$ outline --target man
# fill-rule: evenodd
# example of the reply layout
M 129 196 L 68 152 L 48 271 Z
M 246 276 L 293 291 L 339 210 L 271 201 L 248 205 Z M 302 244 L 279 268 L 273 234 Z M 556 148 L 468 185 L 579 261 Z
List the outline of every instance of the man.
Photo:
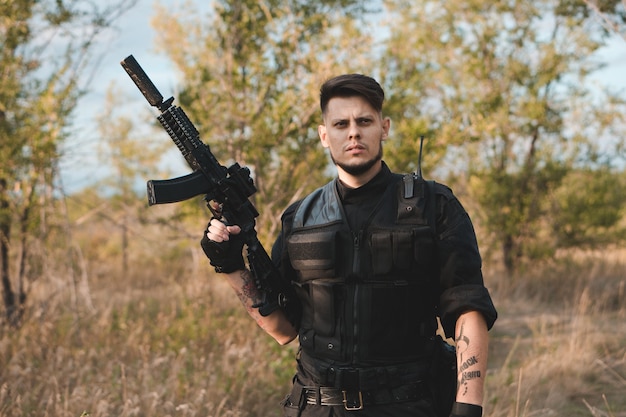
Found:
M 293 284 L 299 303 L 298 312 L 278 310 L 263 318 L 254 306 L 260 299 L 251 274 L 245 267 L 237 237 L 241 228 L 212 219 L 201 244 L 216 270 L 226 273 L 229 281 L 249 313 L 265 331 L 283 345 L 299 336 L 298 365 L 292 392 L 283 402 L 285 416 L 341 416 L 345 415 L 434 417 L 443 413 L 437 405 L 438 387 L 434 381 L 439 373 L 433 366 L 439 356 L 436 334 L 438 317 L 446 334 L 456 340 L 458 377 L 456 399 L 450 415 L 470 417 L 482 415 L 482 400 L 488 353 L 488 332 L 498 316 L 483 281 L 480 257 L 472 224 L 465 210 L 447 187 L 391 172 L 382 160 L 382 142 L 388 138 L 391 120 L 382 115 L 384 92 L 375 79 L 359 74 L 348 74 L 329 79 L 321 88 L 320 100 L 323 122 L 317 130 L 323 147 L 328 149 L 338 174 L 336 179 L 287 209 L 282 218 L 283 229 L 272 250 L 272 257 L 285 281 Z

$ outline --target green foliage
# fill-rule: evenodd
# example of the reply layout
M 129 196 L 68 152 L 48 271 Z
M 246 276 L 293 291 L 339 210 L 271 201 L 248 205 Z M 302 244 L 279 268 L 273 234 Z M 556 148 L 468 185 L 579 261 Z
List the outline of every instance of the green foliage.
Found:
M 598 17 L 593 15 L 598 13 L 618 25 L 626 23 L 626 11 L 623 7 L 623 3 L 619 0 L 603 0 L 591 2 L 583 0 L 560 0 L 555 10 L 556 15 L 573 18 L 577 23 L 582 24 L 591 17 Z M 603 27 L 603 34 L 607 35 L 611 31 Z
M 327 181 L 326 168 L 328 163 L 317 135 L 317 126 L 320 120 L 317 100 L 319 87 L 325 79 L 340 72 L 365 70 L 371 37 L 359 25 L 363 2 L 330 0 L 317 2 L 283 1 L 258 2 L 251 1 L 220 1 L 215 3 L 208 16 L 201 16 L 192 8 L 182 10 L 174 20 L 163 7 L 158 9 L 154 25 L 169 28 L 159 32 L 159 46 L 174 62 L 184 78 L 184 84 L 178 99 L 220 161 L 225 164 L 235 161 L 250 168 L 258 191 L 254 197 L 256 206 L 262 208 L 258 224 L 261 240 L 267 243 L 276 234 L 280 214 L 291 202 Z
M 5 305 L 9 322 L 18 325 L 21 305 L 25 302 L 27 282 L 37 279 L 40 268 L 31 268 L 33 263 L 39 262 L 43 255 L 34 253 L 30 248 L 45 241 L 49 232 L 46 221 L 54 190 L 62 144 L 68 136 L 68 129 L 78 98 L 82 96 L 81 76 L 87 65 L 87 57 L 94 39 L 109 23 L 110 16 L 122 12 L 128 3 L 132 4 L 136 0 L 123 0 L 116 4 L 116 8 L 101 10 L 94 4 L 91 8 L 80 1 L 44 2 L 30 0 L 2 1 L 0 8 L 2 19 L 0 23 L 0 145 L 0 257 L 2 261 L 1 275 Z M 9 267 L 10 260 L 16 260 L 16 268 Z
M 136 125 L 137 120 L 122 114 L 115 110 L 122 108 L 124 98 L 122 93 L 118 87 L 111 85 L 108 90 L 102 112 L 98 116 L 98 127 L 103 140 L 99 147 L 99 155 L 102 165 L 110 167 L 111 174 L 101 182 L 94 185 L 105 195 L 112 195 L 124 200 L 130 200 L 137 197 L 137 183 L 153 176 L 160 175 L 157 169 L 157 163 L 165 150 L 166 143 L 153 140 L 146 135 L 137 133 Z M 145 197 L 145 192 L 142 186 L 141 197 Z
M 592 93 L 586 80 L 602 65 L 588 58 L 604 45 L 606 32 L 581 14 L 582 2 L 532 2 L 432 1 L 422 2 L 388 1 L 387 5 L 396 20 L 387 44 L 388 65 L 385 82 L 391 92 L 390 107 L 392 119 L 409 118 L 413 121 L 401 122 L 398 131 L 413 136 L 402 140 L 415 141 L 418 130 L 431 137 L 426 165 L 436 164 L 438 171 L 456 178 L 470 177 L 469 191 L 479 204 L 484 221 L 481 225 L 500 247 L 505 265 L 510 272 L 526 257 L 549 253 L 542 241 L 547 206 L 565 174 L 581 166 L 594 166 L 601 159 L 615 162 L 624 143 L 612 137 L 623 137 L 626 100 L 615 93 L 603 91 Z M 416 158 L 414 148 L 401 143 L 394 154 L 396 166 L 411 166 Z M 614 17 L 620 17 L 624 11 L 614 3 L 601 5 L 604 12 L 615 11 Z M 595 227 L 589 215 L 590 222 L 579 224 L 590 233 Z M 468 187 L 468 182 L 453 185 Z
M 626 201 L 626 181 L 623 173 L 616 173 L 606 168 L 595 170 L 588 169 L 569 173 L 560 188 L 556 190 L 553 203 L 552 230 L 556 243 L 559 247 L 595 247 L 612 243 L 621 243 L 626 236 L 626 231 L 622 222 L 625 216 L 624 209 Z
M 185 81 L 180 98 L 219 158 L 238 162 L 251 167 L 259 192 L 253 196 L 261 214 L 258 227 L 266 244 L 279 230 L 279 215 L 286 206 L 325 181 L 327 159 L 320 148 L 316 134 L 317 88 L 326 77 L 341 72 L 355 71 L 379 75 L 387 93 L 386 115 L 392 118 L 392 136 L 385 145 L 385 159 L 394 170 L 408 172 L 417 169 L 420 136 L 425 135 L 424 162 L 426 176 L 456 179 L 461 194 L 470 194 L 481 209 L 482 226 L 502 254 L 507 269 L 512 270 L 525 259 L 550 256 L 561 240 L 546 236 L 544 225 L 550 213 L 551 195 L 569 171 L 616 157 L 624 142 L 610 137 L 623 137 L 625 99 L 609 91 L 591 92 L 585 80 L 603 65 L 588 58 L 605 44 L 607 32 L 590 19 L 590 10 L 581 2 L 410 2 L 400 0 L 383 2 L 389 19 L 373 21 L 387 37 L 378 50 L 373 38 L 359 29 L 358 20 L 367 16 L 367 6 L 352 8 L 344 15 L 329 12 L 352 5 L 333 1 L 310 3 L 275 1 L 265 6 L 256 2 L 217 2 L 206 19 L 199 20 L 197 11 L 192 8 L 167 21 L 170 30 L 161 33 L 160 45 L 177 65 Z M 624 14 L 616 2 L 604 2 L 595 11 L 619 23 Z M 155 20 L 161 28 L 170 16 L 161 8 Z M 601 137 L 603 146 L 589 139 Z M 592 231 L 592 223 L 580 226 Z M 379 52 L 385 58 L 377 62 Z

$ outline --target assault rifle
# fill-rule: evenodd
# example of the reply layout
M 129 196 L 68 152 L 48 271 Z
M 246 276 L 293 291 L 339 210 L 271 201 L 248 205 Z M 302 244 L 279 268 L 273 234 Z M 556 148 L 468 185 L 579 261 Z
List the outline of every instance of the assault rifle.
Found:
M 281 280 L 278 271 L 260 242 L 255 229 L 255 219 L 259 214 L 249 199 L 257 190 L 250 175 L 250 170 L 235 163 L 227 168 L 219 163 L 211 151 L 209 146 L 200 140 L 198 131 L 181 108 L 173 104 L 173 96 L 163 102 L 163 97 L 133 56 L 129 55 L 121 64 L 149 103 L 161 112 L 157 119 L 169 135 L 180 151 L 193 172 L 181 177 L 163 180 L 151 180 L 147 182 L 148 205 L 172 203 L 179 202 L 203 194 L 208 207 L 216 218 L 225 218 L 230 223 L 241 226 L 241 235 L 247 249 L 246 254 L 249 266 L 263 298 L 256 306 L 262 316 L 266 316 L 280 307 L 285 307 L 292 299 L 293 290 Z M 210 203 L 215 201 L 217 208 Z

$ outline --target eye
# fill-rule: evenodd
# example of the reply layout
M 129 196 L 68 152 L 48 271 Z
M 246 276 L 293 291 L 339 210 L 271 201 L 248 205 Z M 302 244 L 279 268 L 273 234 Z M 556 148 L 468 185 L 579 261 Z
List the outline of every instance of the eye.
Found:
M 368 125 L 372 123 L 374 121 L 370 118 L 369 118 L 363 117 L 365 118 L 360 118 L 358 119 L 358 123 L 361 125 Z
M 338 120 L 340 121 L 336 121 L 334 124 L 335 127 L 343 127 L 347 126 L 348 122 L 345 120 Z

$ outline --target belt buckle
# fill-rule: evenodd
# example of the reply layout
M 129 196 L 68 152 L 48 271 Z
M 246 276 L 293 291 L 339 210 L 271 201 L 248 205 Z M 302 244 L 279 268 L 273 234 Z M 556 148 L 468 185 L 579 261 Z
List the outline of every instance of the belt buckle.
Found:
M 355 411 L 362 410 L 363 408 L 363 399 L 362 392 L 357 390 L 358 394 L 358 405 L 354 402 L 352 402 L 349 406 L 348 401 L 348 394 L 346 390 L 342 390 L 344 407 L 346 411 Z

